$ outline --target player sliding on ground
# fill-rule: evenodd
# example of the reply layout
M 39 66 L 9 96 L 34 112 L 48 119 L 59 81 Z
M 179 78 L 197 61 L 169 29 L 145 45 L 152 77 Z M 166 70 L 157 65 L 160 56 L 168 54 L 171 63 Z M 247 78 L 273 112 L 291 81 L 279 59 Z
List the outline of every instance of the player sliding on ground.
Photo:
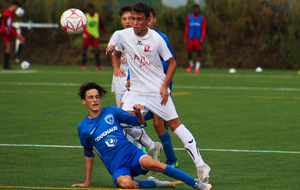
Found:
M 84 149 L 86 172 L 86 178 L 85 183 L 71 185 L 74 186 L 89 186 L 93 167 L 94 153 L 94 148 L 112 177 L 116 186 L 126 189 L 151 188 L 158 187 L 174 188 L 175 184 L 168 181 L 160 181 L 150 176 L 146 181 L 134 180 L 133 177 L 141 174 L 145 175 L 149 170 L 162 173 L 168 176 L 182 181 L 196 189 L 209 190 L 213 187 L 210 184 L 198 182 L 194 178 L 182 171 L 171 166 L 154 160 L 127 140 L 120 125 L 130 127 L 144 127 L 146 124 L 143 116 L 141 113 L 143 106 L 139 104 L 134 105 L 133 108 L 136 117 L 127 112 L 119 108 L 112 106 L 101 109 L 102 97 L 106 94 L 106 90 L 102 87 L 95 83 L 85 83 L 80 87 L 78 95 L 80 96 L 82 104 L 86 106 L 89 114 L 78 126 L 78 131 L 81 143 L 83 145 Z

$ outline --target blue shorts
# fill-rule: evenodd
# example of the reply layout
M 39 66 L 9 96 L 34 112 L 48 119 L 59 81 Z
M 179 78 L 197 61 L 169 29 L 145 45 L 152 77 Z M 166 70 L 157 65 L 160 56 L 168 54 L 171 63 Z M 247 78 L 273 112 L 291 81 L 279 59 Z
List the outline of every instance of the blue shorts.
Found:
M 139 175 L 144 175 L 148 173 L 148 170 L 143 169 L 141 165 L 140 164 L 140 158 L 143 156 L 148 155 L 146 154 L 137 148 L 130 152 L 132 153 L 126 157 L 126 161 L 115 170 L 112 175 L 113 179 L 113 181 L 117 187 L 119 187 L 116 182 L 117 178 L 122 175 L 128 175 L 132 177 L 132 178 Z

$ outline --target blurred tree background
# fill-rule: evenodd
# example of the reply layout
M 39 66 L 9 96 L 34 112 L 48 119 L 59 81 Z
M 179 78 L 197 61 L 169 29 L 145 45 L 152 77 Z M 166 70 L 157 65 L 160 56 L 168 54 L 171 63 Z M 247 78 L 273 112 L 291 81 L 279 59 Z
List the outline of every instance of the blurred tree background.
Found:
M 206 4 L 201 9 L 201 13 L 206 17 L 207 23 L 207 30 L 202 57 L 203 67 L 214 68 L 254 68 L 258 66 L 268 69 L 300 69 L 300 0 L 205 0 Z M 120 7 L 124 5 L 134 5 L 139 0 L 19 0 L 26 12 L 24 16 L 19 18 L 15 17 L 15 21 L 28 22 L 29 20 L 40 23 L 59 23 L 61 14 L 68 8 L 78 8 L 85 12 L 89 3 L 95 4 L 96 9 L 101 15 L 104 23 L 109 32 L 108 34 L 101 32 L 101 49 L 103 50 L 101 56 L 104 60 L 104 52 L 107 42 L 114 31 L 121 28 L 118 12 Z M 33 64 L 58 64 L 81 65 L 81 35 L 68 35 L 60 29 L 22 29 L 22 33 L 26 38 L 26 45 L 23 56 Z M 188 0 L 186 5 L 176 8 L 167 7 L 161 0 L 144 0 L 144 2 L 152 6 L 156 11 L 158 20 L 157 21 L 156 28 L 168 35 L 179 66 L 187 67 L 188 63 L 183 39 L 185 27 L 186 16 L 192 12 L 193 0 Z M 1 12 L 5 9 L 10 6 L 11 0 L 0 0 L 0 6 Z M 92 59 L 87 63 L 95 66 L 92 55 L 88 55 Z M 4 45 L 2 41 L 0 48 L 4 53 Z M 105 62 L 107 65 L 111 63 Z

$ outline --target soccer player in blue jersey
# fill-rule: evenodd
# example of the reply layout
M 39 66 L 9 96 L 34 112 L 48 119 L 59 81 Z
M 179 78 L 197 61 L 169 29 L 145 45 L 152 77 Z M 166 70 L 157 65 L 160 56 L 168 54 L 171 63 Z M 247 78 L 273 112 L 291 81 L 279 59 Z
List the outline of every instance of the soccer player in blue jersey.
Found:
M 146 125 L 143 115 L 141 113 L 143 106 L 139 104 L 134 105 L 133 107 L 136 117 L 127 112 L 119 108 L 112 106 L 104 108 L 101 108 L 102 99 L 106 92 L 104 88 L 95 83 L 84 83 L 80 88 L 78 94 L 80 96 L 82 104 L 86 106 L 89 114 L 84 119 L 78 126 L 79 138 L 84 149 L 86 172 L 86 178 L 85 183 L 75 184 L 71 186 L 89 186 L 90 184 L 94 158 L 94 149 L 111 175 L 116 186 L 127 189 L 163 187 L 174 188 L 175 184 L 168 181 L 160 181 L 150 176 L 147 181 L 134 180 L 133 177 L 142 174 L 146 174 L 149 170 L 163 173 L 168 176 L 183 181 L 188 185 L 198 189 L 207 190 L 211 189 L 211 185 L 198 182 L 189 175 L 182 171 L 160 162 L 154 160 L 127 140 L 121 126 L 134 127 L 142 127 Z
M 186 49 L 188 52 L 189 66 L 187 70 L 188 73 L 191 72 L 194 66 L 193 58 L 192 56 L 192 52 L 195 51 L 197 52 L 197 59 L 195 69 L 195 73 L 199 73 L 199 70 L 201 65 L 200 60 L 201 56 L 201 52 L 203 48 L 203 41 L 205 37 L 206 31 L 206 20 L 204 16 L 200 14 L 200 6 L 196 3 L 193 7 L 193 13 L 189 14 L 186 19 L 186 23 L 184 39 L 185 39 Z

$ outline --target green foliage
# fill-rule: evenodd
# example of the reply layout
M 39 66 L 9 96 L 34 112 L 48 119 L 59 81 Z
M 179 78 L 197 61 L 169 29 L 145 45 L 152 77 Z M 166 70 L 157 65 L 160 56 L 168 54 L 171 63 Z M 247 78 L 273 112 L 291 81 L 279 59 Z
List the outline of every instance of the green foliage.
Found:
M 206 0 L 206 4 L 201 8 L 202 14 L 206 17 L 207 25 L 207 30 L 202 57 L 203 66 L 208 67 L 229 68 L 227 67 L 248 68 L 254 68 L 261 65 L 263 68 L 282 69 L 300 69 L 300 56 L 299 52 L 300 46 L 300 5 L 298 1 L 292 0 Z M 139 0 L 103 0 L 99 1 L 93 0 L 25 0 L 21 2 L 26 12 L 23 18 L 16 18 L 17 21 L 24 21 L 31 20 L 34 22 L 58 23 L 62 12 L 69 8 L 76 7 L 86 12 L 87 4 L 91 3 L 95 5 L 97 11 L 101 14 L 104 24 L 109 31 L 110 35 L 102 35 L 102 40 L 107 41 L 112 33 L 121 28 L 120 19 L 118 13 L 120 7 L 126 4 L 131 5 L 135 4 Z M 193 0 L 189 0 L 187 5 L 175 9 L 165 6 L 162 1 L 154 0 L 148 0 L 147 3 L 154 7 L 157 13 L 157 21 L 156 28 L 168 35 L 170 42 L 175 53 L 176 59 L 180 66 L 187 66 L 187 54 L 184 43 L 184 35 L 186 16 L 192 12 Z M 25 32 L 25 37 L 29 39 L 27 44 L 33 53 L 37 47 L 31 44 L 37 44 L 32 39 L 32 35 L 37 35 L 41 38 L 50 38 L 46 43 L 50 45 L 54 41 L 53 38 L 66 39 L 58 41 L 63 47 L 68 46 L 61 43 L 69 43 L 73 41 L 68 38 L 74 38 L 73 36 L 66 38 L 66 35 L 61 31 L 56 30 L 48 31 L 43 30 L 43 32 Z M 0 1 L 1 10 L 9 6 L 9 1 Z M 73 54 L 73 49 L 63 54 Z M 80 49 L 77 46 L 75 49 L 80 53 Z M 52 53 L 56 53 L 55 49 L 52 49 Z M 0 49 L 4 51 L 3 44 Z M 62 64 L 66 64 L 63 60 Z

